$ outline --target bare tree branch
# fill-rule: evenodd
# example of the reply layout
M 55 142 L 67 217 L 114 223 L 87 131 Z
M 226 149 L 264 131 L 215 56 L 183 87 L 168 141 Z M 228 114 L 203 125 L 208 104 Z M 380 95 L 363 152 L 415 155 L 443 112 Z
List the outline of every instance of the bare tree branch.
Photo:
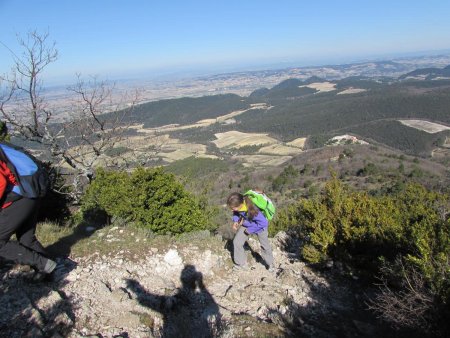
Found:
M 372 310 L 377 313 L 379 317 L 391 323 L 396 327 L 404 327 L 426 329 L 431 322 L 430 318 L 434 310 L 434 298 L 432 294 L 428 289 L 422 275 L 416 270 L 412 268 L 406 269 L 401 260 L 397 260 L 396 265 L 400 270 L 401 275 L 400 279 L 401 287 L 397 290 L 392 289 L 385 277 L 381 277 L 379 286 L 380 290 L 376 297 L 369 302 L 368 307 Z M 384 274 L 394 276 L 393 267 L 385 267 Z
M 8 125 L 12 127 L 12 133 L 16 136 L 28 141 L 40 143 L 49 149 L 55 165 L 61 167 L 69 167 L 72 173 L 72 193 L 75 200 L 79 199 L 83 185 L 88 184 L 93 177 L 94 165 L 118 165 L 118 159 L 112 160 L 105 154 L 117 144 L 123 141 L 128 127 L 125 123 L 125 119 L 138 102 L 139 92 L 137 91 L 132 95 L 116 93 L 114 84 L 109 84 L 94 77 L 86 82 L 77 74 L 77 83 L 68 89 L 70 93 L 76 96 L 69 118 L 63 122 L 59 122 L 55 118 L 58 113 L 49 108 L 42 93 L 42 85 L 41 76 L 46 67 L 57 60 L 58 54 L 55 43 L 49 43 L 49 33 L 40 34 L 35 31 L 30 31 L 25 39 L 18 37 L 19 45 L 23 52 L 19 56 L 10 50 L 14 66 L 11 75 L 0 77 L 0 115 Z

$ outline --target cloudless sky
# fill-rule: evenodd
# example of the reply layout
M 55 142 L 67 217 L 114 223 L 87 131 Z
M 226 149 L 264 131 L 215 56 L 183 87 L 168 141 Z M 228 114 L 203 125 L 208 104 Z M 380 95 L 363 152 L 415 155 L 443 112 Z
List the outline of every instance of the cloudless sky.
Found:
M 260 65 L 281 62 L 298 62 L 298 65 L 319 65 L 327 62 L 348 61 L 382 55 L 400 55 L 404 53 L 450 49 L 450 0 L 396 0 L 358 1 L 246 0 L 148 1 L 142 0 L 0 0 L 0 73 L 6 73 L 12 64 L 10 52 L 4 45 L 17 53 L 17 34 L 25 38 L 28 31 L 49 32 L 51 41 L 55 41 L 59 52 L 58 61 L 48 67 L 47 75 L 51 78 L 71 76 L 78 72 L 83 74 L 107 76 L 158 72 L 174 70 L 205 69 L 221 71 L 227 67 L 243 65 Z

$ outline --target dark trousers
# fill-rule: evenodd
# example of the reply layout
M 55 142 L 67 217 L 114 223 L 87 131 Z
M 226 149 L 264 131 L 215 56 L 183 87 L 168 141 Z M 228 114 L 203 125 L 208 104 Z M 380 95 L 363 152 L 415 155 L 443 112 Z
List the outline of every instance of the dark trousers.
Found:
M 48 259 L 47 253 L 35 236 L 38 211 L 40 202 L 35 199 L 22 198 L 12 203 L 9 207 L 0 210 L 0 256 L 8 260 L 21 264 L 25 264 L 33 266 L 39 270 L 43 270 Z M 17 241 L 10 241 L 12 234 L 16 235 Z

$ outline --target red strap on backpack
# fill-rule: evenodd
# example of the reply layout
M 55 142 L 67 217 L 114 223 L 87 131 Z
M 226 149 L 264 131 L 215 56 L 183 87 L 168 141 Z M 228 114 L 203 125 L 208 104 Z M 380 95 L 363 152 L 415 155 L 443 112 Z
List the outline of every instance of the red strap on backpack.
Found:
M 5 162 L 0 161 L 0 174 L 1 174 L 6 178 L 7 182 L 13 185 L 18 185 L 18 183 L 14 175 L 8 167 Z
M 3 200 L 5 192 L 9 184 L 10 185 L 18 185 L 16 178 L 4 162 L 0 161 L 0 200 Z M 6 202 L 1 205 L 1 208 L 5 208 L 9 206 L 12 202 Z

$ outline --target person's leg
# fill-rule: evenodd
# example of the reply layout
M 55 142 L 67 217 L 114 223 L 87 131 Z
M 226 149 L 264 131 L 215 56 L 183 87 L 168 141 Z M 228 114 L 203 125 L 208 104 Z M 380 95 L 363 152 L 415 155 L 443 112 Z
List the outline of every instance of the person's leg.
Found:
M 42 245 L 37 239 L 35 234 L 36 230 L 37 218 L 39 209 L 40 201 L 31 199 L 24 199 L 23 204 L 24 208 L 30 210 L 29 215 L 25 220 L 21 227 L 16 231 L 16 236 L 20 244 L 48 258 L 50 257 L 47 252 Z
M 260 244 L 262 250 L 261 251 L 262 256 L 266 263 L 269 267 L 273 266 L 273 261 L 274 261 L 273 257 L 272 250 L 268 237 L 268 230 L 267 228 L 257 234 Z
M 237 231 L 235 236 L 233 240 L 233 247 L 234 263 L 239 266 L 246 266 L 247 262 L 247 258 L 244 249 L 244 245 L 248 238 L 244 231 L 245 231 L 245 227 L 241 226 Z
M 7 208 L 0 211 L 0 256 L 8 260 L 10 260 L 20 264 L 26 264 L 31 265 L 42 271 L 47 271 L 54 267 L 52 261 L 37 252 L 30 249 L 22 245 L 15 241 L 10 241 L 10 237 L 20 229 L 20 228 L 34 210 L 33 205 L 27 202 L 25 198 L 15 201 L 15 202 Z

